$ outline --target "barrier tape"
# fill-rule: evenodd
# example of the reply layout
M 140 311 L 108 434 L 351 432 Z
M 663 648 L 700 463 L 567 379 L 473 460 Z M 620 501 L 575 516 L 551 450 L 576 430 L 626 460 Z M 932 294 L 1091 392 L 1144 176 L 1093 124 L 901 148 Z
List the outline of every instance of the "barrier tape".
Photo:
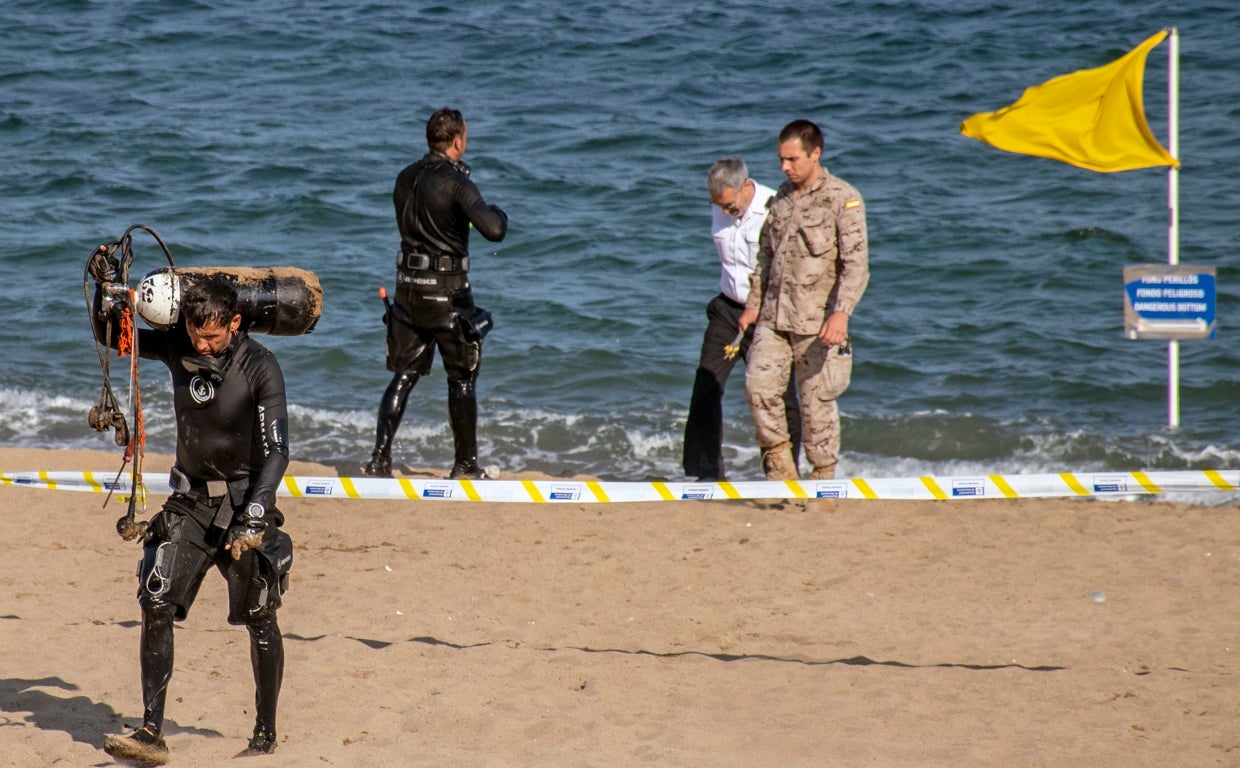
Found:
M 1196 471 L 1070 473 L 898 478 L 736 482 L 619 482 L 548 480 L 461 480 L 397 478 L 286 476 L 276 495 L 283 497 L 539 503 L 609 503 L 689 500 L 762 499 L 818 499 L 931 500 L 1060 497 L 1118 497 L 1193 492 L 1240 492 L 1240 471 Z M 129 476 L 117 478 L 114 472 L 30 472 L 0 473 L 0 485 L 102 493 L 111 491 L 121 501 L 130 491 Z M 166 477 L 146 484 L 147 493 L 166 494 L 171 492 Z

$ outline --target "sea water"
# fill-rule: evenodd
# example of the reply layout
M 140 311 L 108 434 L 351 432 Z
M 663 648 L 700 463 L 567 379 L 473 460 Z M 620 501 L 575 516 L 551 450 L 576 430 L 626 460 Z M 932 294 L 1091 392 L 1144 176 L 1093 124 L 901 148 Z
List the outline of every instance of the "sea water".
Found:
M 306 337 L 258 337 L 279 356 L 287 380 L 293 457 L 353 472 L 370 455 L 378 400 L 387 383 L 378 286 L 393 287 L 397 241 L 390 193 L 397 171 L 425 153 L 424 122 L 441 105 L 462 109 L 469 126 L 468 160 L 480 191 L 511 217 L 504 242 L 471 241 L 477 301 L 495 314 L 479 378 L 481 461 L 504 468 L 617 479 L 681 478 L 680 445 L 708 301 L 718 290 L 704 173 L 716 158 L 739 154 L 762 183 L 780 183 L 775 136 L 792 118 L 814 119 L 825 131 L 824 164 L 866 196 L 872 281 L 850 324 L 856 357 L 852 385 L 842 398 L 843 474 L 851 476 L 1227 468 L 1237 464 L 1234 244 L 1240 187 L 1234 167 L 1240 111 L 1240 7 L 1231 2 L 932 0 L 917 2 L 658 2 L 643 0 L 436 3 L 255 0 L 9 0 L 0 34 L 0 445 L 116 449 L 85 423 L 102 381 L 87 322 L 82 269 L 93 247 L 142 222 L 162 235 L 178 265 L 297 266 L 317 272 L 326 292 L 322 320 Z M 1181 343 L 1180 427 L 1168 429 L 1168 344 L 1122 338 L 1122 267 L 1168 259 L 1168 172 L 1163 168 L 1105 175 L 995 149 L 958 133 L 963 118 L 1011 104 L 1029 85 L 1116 59 L 1155 32 L 1173 25 L 1180 31 L 1180 261 L 1218 268 L 1218 338 Z M 438 366 L 414 391 L 393 452 L 400 465 L 447 467 L 452 455 L 443 372 Z M 733 480 L 757 479 L 760 471 L 738 367 L 727 391 L 725 453 Z M 175 438 L 165 370 L 147 362 L 141 370 L 149 451 L 172 452 Z M 1148 57 L 1143 102 L 1156 137 L 1168 142 L 1168 45 Z M 152 239 L 137 233 L 134 278 L 167 263 Z

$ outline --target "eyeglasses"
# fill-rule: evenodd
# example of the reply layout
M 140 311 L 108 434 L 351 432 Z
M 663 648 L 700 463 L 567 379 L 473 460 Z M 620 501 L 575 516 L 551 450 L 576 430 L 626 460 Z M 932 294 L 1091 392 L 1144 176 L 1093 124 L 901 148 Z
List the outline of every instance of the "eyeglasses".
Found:
M 731 201 L 727 202 L 723 202 L 718 200 L 711 201 L 723 211 L 731 216 L 738 217 L 745 211 L 739 204 L 740 193 L 733 190 L 733 195 Z
M 721 210 L 730 215 L 739 218 L 747 208 L 747 206 L 740 206 L 740 199 L 744 189 L 744 185 L 739 189 L 725 188 L 724 192 L 720 194 L 717 198 L 712 200 L 712 203 L 720 207 Z M 731 192 L 731 200 L 726 202 L 721 199 L 729 192 Z

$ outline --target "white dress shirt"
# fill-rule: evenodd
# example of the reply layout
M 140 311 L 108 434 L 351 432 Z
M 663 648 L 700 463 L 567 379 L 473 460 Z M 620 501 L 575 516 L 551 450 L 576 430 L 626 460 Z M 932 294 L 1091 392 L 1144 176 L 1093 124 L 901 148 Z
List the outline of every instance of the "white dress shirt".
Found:
M 712 205 L 712 219 L 711 232 L 721 266 L 720 293 L 735 301 L 744 305 L 750 288 L 750 274 L 755 266 L 760 233 L 767 214 L 767 204 L 776 191 L 755 181 L 755 191 L 750 204 L 739 218 L 726 213 L 718 205 Z

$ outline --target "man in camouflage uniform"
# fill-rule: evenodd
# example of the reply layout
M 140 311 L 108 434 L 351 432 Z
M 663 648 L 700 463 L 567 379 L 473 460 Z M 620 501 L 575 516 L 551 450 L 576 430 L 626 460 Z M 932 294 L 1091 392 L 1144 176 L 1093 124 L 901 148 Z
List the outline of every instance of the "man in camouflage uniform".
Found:
M 779 136 L 780 167 L 787 177 L 773 200 L 759 242 L 759 252 L 740 328 L 757 323 L 746 371 L 746 389 L 766 477 L 772 480 L 797 480 L 783 398 L 790 366 L 795 368 L 803 422 L 802 445 L 814 479 L 832 479 L 839 456 L 839 414 L 836 400 L 850 383 L 852 363 L 848 322 L 868 283 L 868 251 L 864 202 L 855 187 L 833 176 L 820 163 L 824 139 L 818 126 L 807 120 L 795 120 L 784 127 Z

